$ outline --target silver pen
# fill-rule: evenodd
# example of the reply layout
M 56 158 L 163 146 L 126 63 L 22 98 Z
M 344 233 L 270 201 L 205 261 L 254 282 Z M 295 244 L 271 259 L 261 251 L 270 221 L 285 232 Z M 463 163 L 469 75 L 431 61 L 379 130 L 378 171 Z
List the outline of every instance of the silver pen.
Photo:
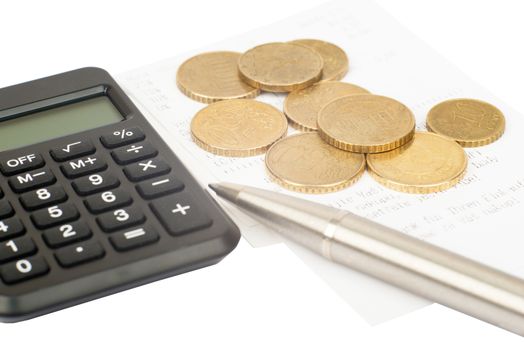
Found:
M 218 196 L 236 205 L 286 237 L 333 261 L 370 275 L 418 295 L 520 335 L 524 337 L 524 280 L 461 256 L 349 212 L 278 193 L 246 186 L 228 183 L 209 184 Z

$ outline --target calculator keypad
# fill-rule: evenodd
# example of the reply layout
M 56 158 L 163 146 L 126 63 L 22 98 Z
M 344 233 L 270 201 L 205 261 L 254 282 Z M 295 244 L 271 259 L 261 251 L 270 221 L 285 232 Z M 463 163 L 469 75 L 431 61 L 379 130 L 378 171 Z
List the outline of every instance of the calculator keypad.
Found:
M 132 182 L 137 195 L 147 201 L 153 214 L 170 235 L 177 236 L 210 226 L 212 222 L 196 205 L 188 193 L 184 193 L 184 184 L 171 172 L 171 168 L 161 157 L 139 128 L 132 127 L 101 136 L 100 141 L 107 149 L 107 156 L 91 140 L 72 141 L 49 150 L 49 154 L 59 165 L 60 170 L 67 179 L 77 196 L 82 197 L 84 206 L 96 219 L 91 221 L 81 215 L 82 211 L 71 202 L 63 180 L 59 184 L 51 169 L 45 166 L 44 158 L 40 154 L 22 155 L 16 159 L 0 162 L 0 171 L 7 176 L 9 185 L 19 196 L 19 201 L 23 208 L 30 212 L 31 221 L 40 231 L 39 235 L 47 247 L 53 251 L 54 260 L 64 269 L 102 259 L 107 253 L 100 239 L 107 239 L 114 251 L 120 254 L 158 243 L 162 236 L 144 212 L 144 208 L 133 203 L 133 194 L 120 186 L 122 181 Z M 39 253 L 33 238 L 25 235 L 27 231 L 20 219 L 14 216 L 14 209 L 0 189 L 0 279 L 7 284 L 14 284 L 45 275 L 51 271 L 52 265 Z M 120 175 L 114 169 L 115 165 L 121 169 Z M 99 227 L 91 226 L 93 221 Z

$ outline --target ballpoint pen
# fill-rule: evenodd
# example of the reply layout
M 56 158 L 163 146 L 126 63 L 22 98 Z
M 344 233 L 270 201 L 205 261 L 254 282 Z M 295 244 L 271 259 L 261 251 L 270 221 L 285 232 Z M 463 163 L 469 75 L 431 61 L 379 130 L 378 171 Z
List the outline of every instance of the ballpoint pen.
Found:
M 218 196 L 232 203 L 286 237 L 333 261 L 370 275 L 431 300 L 515 333 L 524 336 L 524 280 L 461 256 L 349 212 L 290 196 L 252 187 L 228 183 L 209 184 Z

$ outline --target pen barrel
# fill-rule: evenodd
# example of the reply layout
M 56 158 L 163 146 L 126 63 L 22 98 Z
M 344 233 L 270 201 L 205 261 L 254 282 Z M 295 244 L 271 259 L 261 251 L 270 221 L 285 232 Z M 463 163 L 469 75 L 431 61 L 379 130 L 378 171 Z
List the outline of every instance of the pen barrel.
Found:
M 320 250 L 325 257 L 375 277 L 421 296 L 518 334 L 524 337 L 524 281 L 508 274 L 407 235 L 395 230 L 350 213 L 346 213 L 342 217 L 329 223 L 324 231 L 324 241 Z

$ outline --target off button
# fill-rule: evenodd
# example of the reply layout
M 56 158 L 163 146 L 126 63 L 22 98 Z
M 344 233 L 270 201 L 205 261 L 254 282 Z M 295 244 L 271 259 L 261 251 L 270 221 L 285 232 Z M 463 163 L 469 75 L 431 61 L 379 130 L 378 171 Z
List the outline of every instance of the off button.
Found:
M 0 170 L 4 175 L 8 176 L 34 169 L 41 167 L 45 164 L 44 160 L 40 154 L 33 153 L 11 158 L 0 161 Z

